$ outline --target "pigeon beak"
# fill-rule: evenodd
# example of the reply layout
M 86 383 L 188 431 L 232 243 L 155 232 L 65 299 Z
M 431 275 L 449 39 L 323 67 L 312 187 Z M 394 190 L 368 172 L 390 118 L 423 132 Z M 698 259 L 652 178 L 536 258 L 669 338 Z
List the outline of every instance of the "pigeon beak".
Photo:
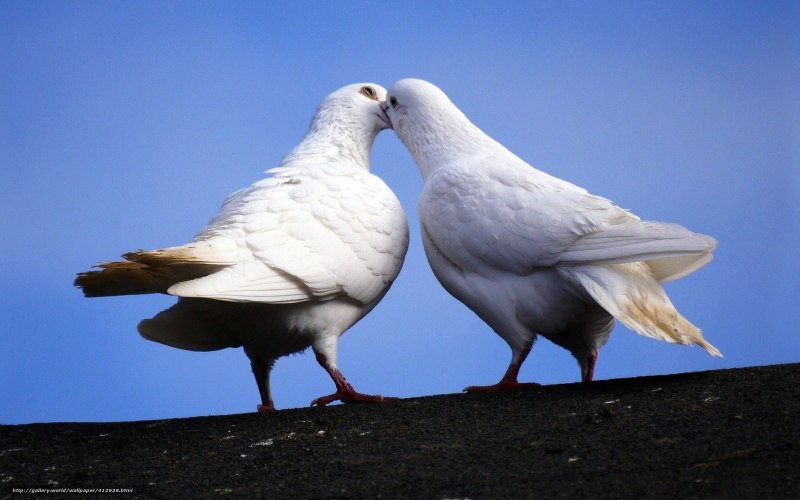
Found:
M 389 129 L 393 129 L 393 125 L 390 118 L 389 117 L 387 112 L 388 108 L 388 106 L 385 101 L 379 101 L 379 103 L 385 123 L 386 123 Z

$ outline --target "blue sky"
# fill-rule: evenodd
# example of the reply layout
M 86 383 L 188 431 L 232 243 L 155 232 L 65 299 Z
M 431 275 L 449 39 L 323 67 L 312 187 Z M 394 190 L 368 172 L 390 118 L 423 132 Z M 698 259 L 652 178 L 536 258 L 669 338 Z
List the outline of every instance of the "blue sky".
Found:
M 609 198 L 643 218 L 676 222 L 720 240 L 714 263 L 665 288 L 675 304 L 726 357 L 712 359 L 703 350 L 659 343 L 618 326 L 600 355 L 595 378 L 601 379 L 718 369 L 800 361 L 800 344 L 796 331 L 800 241 L 800 8 L 796 2 L 291 2 L 4 2 L 0 3 L 0 305 L 3 320 L 0 327 L 0 423 L 135 420 L 255 411 L 258 395 L 242 350 L 197 353 L 173 349 L 139 338 L 135 324 L 169 306 L 175 299 L 163 295 L 86 299 L 71 285 L 75 273 L 131 250 L 186 243 L 218 209 L 226 195 L 257 180 L 302 138 L 317 104 L 328 93 L 345 84 L 372 80 L 387 87 L 400 78 L 419 77 L 439 85 L 475 124 L 535 166 Z M 429 269 L 420 243 L 416 205 L 422 182 L 413 160 L 396 137 L 389 130 L 379 135 L 373 150 L 372 169 L 394 189 L 410 217 L 412 240 L 403 271 L 382 304 L 340 339 L 340 366 L 359 391 L 406 397 L 457 392 L 467 385 L 496 383 L 511 355 L 504 341 L 439 286 Z M 300 407 L 333 389 L 331 381 L 308 352 L 279 360 L 273 373 L 273 393 L 277 408 Z M 566 351 L 541 338 L 523 368 L 520 380 L 553 384 L 579 381 L 578 365 Z

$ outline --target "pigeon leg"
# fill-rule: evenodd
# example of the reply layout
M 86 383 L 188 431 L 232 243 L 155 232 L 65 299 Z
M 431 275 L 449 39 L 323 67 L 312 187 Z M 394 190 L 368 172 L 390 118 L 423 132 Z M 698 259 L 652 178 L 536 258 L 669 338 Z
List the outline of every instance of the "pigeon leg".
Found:
M 532 346 L 532 342 L 520 351 L 514 351 L 511 362 L 505 374 L 500 381 L 496 384 L 488 386 L 470 386 L 464 389 L 464 392 L 496 392 L 511 389 L 539 386 L 540 384 L 533 382 L 523 383 L 517 382 L 518 373 L 521 367 L 528 355 Z
M 357 392 L 345 378 L 335 365 L 329 362 L 328 358 L 323 354 L 315 350 L 316 358 L 320 365 L 325 369 L 332 379 L 337 389 L 335 393 L 312 400 L 311 406 L 324 406 L 334 401 L 340 401 L 343 403 L 378 403 L 400 399 L 393 397 L 386 397 L 379 395 L 368 395 Z
M 582 374 L 582 382 L 587 383 L 592 382 L 594 374 L 595 365 L 598 357 L 598 349 L 592 349 L 587 356 L 585 363 L 584 371 Z
M 269 381 L 270 373 L 275 360 L 266 361 L 259 356 L 254 356 L 251 360 L 251 366 L 258 388 L 262 402 L 257 407 L 258 413 L 270 413 L 276 411 L 271 396 Z

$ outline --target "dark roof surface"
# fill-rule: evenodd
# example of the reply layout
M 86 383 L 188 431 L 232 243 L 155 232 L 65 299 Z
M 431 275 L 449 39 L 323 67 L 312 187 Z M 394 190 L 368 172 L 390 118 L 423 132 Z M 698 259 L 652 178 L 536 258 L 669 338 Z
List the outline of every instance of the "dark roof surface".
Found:
M 132 488 L 134 497 L 295 497 L 484 498 L 488 497 L 681 498 L 800 498 L 800 363 L 762 367 L 601 381 L 590 384 L 555 385 L 496 394 L 457 394 L 410 399 L 379 405 L 341 405 L 333 407 L 283 410 L 270 415 L 249 414 L 154 421 L 113 423 L 58 423 L 0 426 L 0 498 L 26 496 L 13 493 L 15 488 Z

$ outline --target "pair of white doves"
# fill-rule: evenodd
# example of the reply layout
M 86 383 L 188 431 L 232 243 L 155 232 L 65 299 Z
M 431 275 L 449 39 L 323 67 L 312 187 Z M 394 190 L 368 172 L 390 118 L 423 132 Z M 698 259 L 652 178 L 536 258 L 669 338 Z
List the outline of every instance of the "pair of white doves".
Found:
M 398 199 L 382 180 L 370 173 L 369 157 L 375 137 L 381 130 L 391 127 L 413 155 L 425 182 L 418 207 L 424 246 L 432 270 L 445 289 L 471 309 L 511 346 L 513 359 L 498 385 L 469 387 L 466 391 L 495 390 L 518 387 L 517 375 L 538 333 L 570 351 L 580 364 L 583 381 L 591 381 L 599 349 L 607 342 L 615 318 L 638 333 L 669 342 L 697 343 L 715 357 L 721 354 L 673 306 L 659 283 L 686 276 L 709 262 L 717 241 L 674 224 L 642 220 L 604 198 L 535 169 L 473 125 L 439 88 L 420 79 L 403 79 L 388 91 L 373 83 L 347 85 L 326 97 L 315 113 L 306 136 L 264 179 L 231 195 L 214 218 L 191 242 L 180 246 L 124 254 L 125 261 L 100 263 L 100 270 L 80 273 L 75 282 L 87 297 L 165 292 L 180 298 L 174 306 L 139 324 L 138 331 L 147 339 L 178 348 L 205 351 L 242 346 L 251 363 L 261 399 L 260 412 L 274 411 L 269 382 L 270 371 L 278 358 L 310 347 L 337 387 L 335 393 L 315 399 L 312 404 L 322 406 L 332 402 L 377 402 L 393 399 L 356 392 L 337 367 L 337 339 L 381 301 L 401 269 L 409 241 L 407 220 Z

